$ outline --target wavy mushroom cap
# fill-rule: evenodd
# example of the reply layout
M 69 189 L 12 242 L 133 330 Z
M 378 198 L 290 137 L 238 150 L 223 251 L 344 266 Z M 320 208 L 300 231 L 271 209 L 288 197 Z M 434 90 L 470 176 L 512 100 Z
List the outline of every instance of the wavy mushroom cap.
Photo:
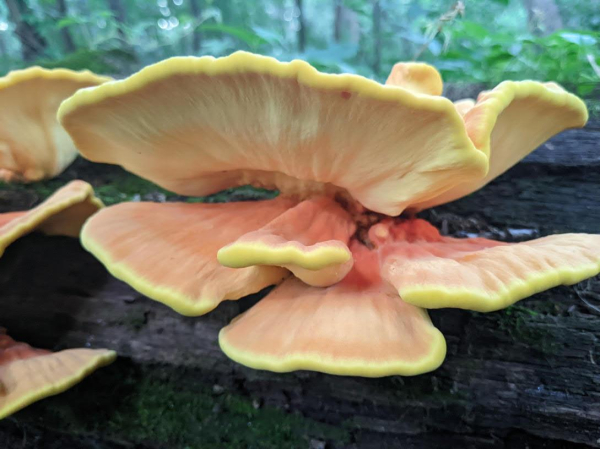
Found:
M 33 348 L 27 344 L 14 341 L 0 327 L 0 420 L 36 401 L 62 392 L 76 384 L 97 369 L 114 361 L 117 354 L 113 351 L 102 349 L 71 349 L 54 353 L 50 351 Z
M 588 117 L 584 104 L 578 98 L 557 87 L 534 82 L 503 83 L 485 96 L 463 118 L 453 103 L 437 94 L 441 92 L 441 77 L 433 67 L 418 63 L 397 64 L 386 85 L 355 75 L 322 74 L 302 60 L 283 63 L 268 57 L 239 52 L 226 57 L 177 57 L 149 66 L 128 78 L 77 92 L 60 106 L 59 119 L 84 156 L 94 161 L 117 164 L 170 190 L 184 195 L 207 195 L 229 187 L 246 184 L 276 189 L 305 198 L 315 194 L 345 193 L 371 211 L 397 216 L 405 209 L 430 203 L 458 186 L 484 181 L 498 174 L 496 167 L 489 173 L 491 155 L 497 154 L 503 171 L 550 136 L 570 127 L 582 126 Z
M 77 151 L 72 141 L 56 119 L 56 113 L 61 102 L 80 89 L 101 84 L 111 79 L 86 71 L 77 72 L 64 69 L 49 70 L 38 67 L 9 72 L 6 76 L 0 79 L 0 180 L 9 182 L 14 181 L 28 182 L 56 176 L 64 170 L 76 157 Z
M 95 197 L 91 185 L 83 181 L 76 180 L 69 183 L 58 190 L 43 202 L 34 208 L 27 211 L 10 212 L 0 214 L 0 257 L 4 252 L 6 247 L 22 236 L 34 231 L 40 231 L 49 235 L 60 235 L 78 237 L 81 229 L 85 221 L 103 206 L 102 202 Z

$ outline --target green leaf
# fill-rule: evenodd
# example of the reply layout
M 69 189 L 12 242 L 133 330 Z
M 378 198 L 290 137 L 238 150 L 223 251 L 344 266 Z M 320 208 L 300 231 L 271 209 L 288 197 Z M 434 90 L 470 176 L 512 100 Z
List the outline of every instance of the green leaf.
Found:
M 261 45 L 268 43 L 267 40 L 252 31 L 243 28 L 219 24 L 204 24 L 197 27 L 203 31 L 211 31 L 218 32 L 232 36 L 246 43 L 251 49 L 255 49 Z
M 81 23 L 81 22 L 78 18 L 72 17 L 67 17 L 69 18 L 64 18 L 58 21 L 55 25 L 57 29 L 61 29 L 72 25 Z

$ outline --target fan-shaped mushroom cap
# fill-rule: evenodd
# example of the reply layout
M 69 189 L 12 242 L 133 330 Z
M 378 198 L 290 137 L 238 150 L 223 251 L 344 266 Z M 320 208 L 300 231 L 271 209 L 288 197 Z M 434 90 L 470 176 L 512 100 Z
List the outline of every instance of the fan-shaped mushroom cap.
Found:
M 15 342 L 0 327 L 0 420 L 32 403 L 49 396 L 55 395 L 64 391 L 77 383 L 97 369 L 110 363 L 116 358 L 116 352 L 103 349 L 73 349 L 60 351 L 55 353 L 45 350 L 36 349 L 24 343 Z
M 106 208 L 88 220 L 82 231 L 82 245 L 101 261 L 114 276 L 128 283 L 142 293 L 171 307 L 183 315 L 199 315 L 209 312 L 225 299 L 237 299 L 279 282 L 288 275 L 288 271 L 280 267 L 268 266 L 253 266 L 237 269 L 224 267 L 217 261 L 217 251 L 243 235 L 261 228 L 294 205 L 293 200 L 277 198 L 272 200 L 252 202 L 214 204 L 158 203 L 124 203 Z
M 284 63 L 262 56 L 239 52 L 224 58 L 173 58 L 148 67 L 127 79 L 80 91 L 61 105 L 59 119 L 85 157 L 94 161 L 118 164 L 173 191 L 188 195 L 205 195 L 233 186 L 249 183 L 307 196 L 316 192 L 346 191 L 368 209 L 396 216 L 408 205 L 437 195 L 463 180 L 485 176 L 487 159 L 469 140 L 463 122 L 450 101 L 442 97 L 418 94 L 404 88 L 384 85 L 355 75 L 332 75 L 320 73 L 304 61 Z
M 408 207 L 422 208 L 454 199 L 481 187 L 551 136 L 567 128 L 583 126 L 588 116 L 583 102 L 553 83 L 506 82 L 483 94 L 473 108 L 440 97 L 441 79 L 433 67 L 418 63 L 405 63 L 395 66 L 386 86 L 358 76 L 321 74 L 302 60 L 284 64 L 271 58 L 240 52 L 224 58 L 173 58 L 148 67 L 127 79 L 80 91 L 61 105 L 58 117 L 85 157 L 95 161 L 118 164 L 175 192 L 188 195 L 205 195 L 230 187 L 249 183 L 303 196 L 345 192 L 368 209 L 395 217 Z
M 456 103 L 457 108 L 463 117 L 468 134 L 474 145 L 489 157 L 489 170 L 486 176 L 473 178 L 454 187 L 435 197 L 423 202 L 415 202 L 412 207 L 416 209 L 422 209 L 449 202 L 467 195 L 481 188 L 514 165 L 548 139 L 566 129 L 584 126 L 588 119 L 587 108 L 581 99 L 565 91 L 555 83 L 542 83 L 531 81 L 505 81 L 492 90 L 481 93 L 475 105 L 466 100 Z
M 49 70 L 38 67 L 32 67 L 24 70 L 12 71 L 0 80 L 0 180 L 9 181 L 34 181 L 55 176 L 64 170 L 76 157 L 77 151 L 71 139 L 58 122 L 56 115 L 58 108 L 62 101 L 79 89 L 98 85 L 111 79 L 99 76 L 88 71 L 76 72 L 64 69 Z
M 568 285 L 576 283 L 600 273 L 600 235 L 582 234 L 553 235 L 521 243 L 506 243 L 480 238 L 459 239 L 441 236 L 435 228 L 424 220 L 415 219 L 396 223 L 390 221 L 379 223 L 370 230 L 371 240 L 381 246 L 381 276 L 395 287 L 404 301 L 425 308 L 455 307 L 485 312 L 501 309 L 536 293 L 560 285 Z
M 64 235 L 78 238 L 83 223 L 103 206 L 101 201 L 95 197 L 92 187 L 88 183 L 78 180 L 71 182 L 57 191 L 46 200 L 36 207 L 28 211 L 15 212 L 0 214 L 0 257 L 7 246 L 19 238 L 33 231 L 37 230 L 49 235 Z

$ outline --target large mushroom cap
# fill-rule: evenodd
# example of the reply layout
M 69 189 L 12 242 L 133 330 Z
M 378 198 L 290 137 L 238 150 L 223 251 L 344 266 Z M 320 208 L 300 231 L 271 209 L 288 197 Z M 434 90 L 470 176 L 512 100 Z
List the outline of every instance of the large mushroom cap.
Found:
M 396 64 L 385 86 L 357 75 L 322 74 L 305 62 L 297 60 L 287 63 L 249 53 L 239 52 L 225 58 L 201 57 L 172 58 L 145 68 L 127 79 L 80 91 L 61 105 L 58 117 L 84 156 L 94 161 L 118 164 L 173 191 L 188 195 L 206 195 L 230 187 L 248 183 L 306 197 L 315 193 L 345 192 L 368 209 L 395 217 L 408 207 L 421 207 L 469 193 L 502 172 L 549 137 L 569 127 L 583 126 L 588 116 L 583 102 L 554 84 L 533 82 L 505 83 L 484 96 L 471 110 L 463 104 L 456 106 L 440 96 L 442 79 L 433 67 L 416 63 Z M 490 157 L 494 158 L 492 169 L 488 174 Z
M 76 72 L 64 69 L 49 70 L 38 67 L 32 67 L 27 69 L 14 71 L 0 79 L 0 180 L 9 181 L 33 181 L 55 176 L 64 170 L 76 157 L 77 151 L 72 141 L 56 119 L 56 113 L 61 102 L 79 89 L 98 85 L 111 79 L 99 76 L 87 71 Z
M 126 79 L 78 92 L 60 106 L 59 119 L 85 157 L 94 161 L 118 164 L 175 192 L 190 195 L 207 195 L 231 186 L 251 184 L 277 188 L 287 193 L 345 191 L 369 209 L 392 215 L 399 214 L 410 203 L 427 199 L 446 190 L 462 180 L 483 176 L 487 168 L 487 159 L 470 141 L 461 118 L 450 101 L 438 96 L 421 94 L 402 87 L 386 86 L 360 76 L 322 74 L 302 60 L 284 63 L 271 58 L 239 52 L 225 58 L 201 57 L 173 58 L 148 67 Z

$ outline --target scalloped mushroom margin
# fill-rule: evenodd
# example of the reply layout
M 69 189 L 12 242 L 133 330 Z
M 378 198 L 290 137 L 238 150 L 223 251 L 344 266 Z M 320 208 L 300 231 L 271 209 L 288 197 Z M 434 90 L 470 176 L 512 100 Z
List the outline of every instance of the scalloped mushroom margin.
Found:
M 302 370 L 314 371 L 343 376 L 382 377 L 395 375 L 408 376 L 413 376 L 433 371 L 443 364 L 448 349 L 443 334 L 431 323 L 429 329 L 422 331 L 430 333 L 432 339 L 431 350 L 420 359 L 411 364 L 401 361 L 391 361 L 383 363 L 370 363 L 366 360 L 346 359 L 336 359 L 329 357 L 325 357 L 317 353 L 298 353 L 290 354 L 282 358 L 240 350 L 228 343 L 226 335 L 227 327 L 223 328 L 219 334 L 219 344 L 222 351 L 232 360 L 250 368 L 281 373 Z M 431 322 L 426 311 L 421 308 L 420 312 L 426 316 L 427 320 Z M 245 316 L 241 314 L 232 320 L 231 324 Z

